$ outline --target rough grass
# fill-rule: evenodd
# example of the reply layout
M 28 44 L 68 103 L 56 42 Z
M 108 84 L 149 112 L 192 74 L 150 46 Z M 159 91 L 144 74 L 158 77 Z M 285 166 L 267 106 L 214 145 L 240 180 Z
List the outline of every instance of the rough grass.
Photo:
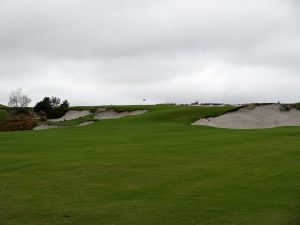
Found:
M 0 133 L 0 224 L 11 225 L 58 225 L 65 224 L 88 225 L 107 224 L 124 225 L 178 224 L 275 225 L 297 225 L 299 212 L 300 194 L 300 138 L 300 128 L 291 127 L 261 130 L 232 130 L 188 125 L 199 117 L 212 116 L 225 112 L 228 108 L 183 107 L 175 106 L 153 106 L 148 113 L 134 117 L 100 121 L 88 127 L 67 128 L 39 131 L 16 132 Z
M 2 109 L 0 109 L 0 122 L 5 121 L 8 117 L 9 116 L 6 110 Z

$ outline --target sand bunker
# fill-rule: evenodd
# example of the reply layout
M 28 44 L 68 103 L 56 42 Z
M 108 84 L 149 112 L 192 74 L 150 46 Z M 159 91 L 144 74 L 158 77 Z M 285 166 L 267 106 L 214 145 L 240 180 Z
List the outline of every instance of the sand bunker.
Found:
M 279 111 L 280 104 L 272 104 L 270 105 L 265 105 L 257 106 L 253 109 L 249 109 L 245 107 L 237 111 L 228 113 L 214 118 L 201 119 L 192 124 L 195 125 L 200 125 L 217 127 L 221 128 L 244 129 L 249 129 L 270 128 L 284 126 L 300 126 L 300 111 L 293 109 L 289 111 Z
M 144 113 L 148 111 L 146 110 L 141 110 L 129 111 L 119 112 L 112 109 L 107 110 L 104 108 L 98 108 L 94 116 L 94 119 L 99 120 L 111 119 L 115 119 L 120 118 L 126 116 L 131 116 L 143 114 Z M 47 121 L 56 122 L 60 122 L 60 121 L 76 119 L 80 117 L 83 117 L 91 114 L 90 111 L 86 110 L 80 111 L 73 110 L 69 110 L 63 117 L 56 119 L 52 119 Z M 70 127 L 74 127 L 74 126 L 61 126 L 53 125 L 43 124 L 35 127 L 33 130 L 42 130 L 55 128 Z M 78 127 L 87 126 L 92 124 L 96 121 L 87 121 L 79 124 L 75 126 L 75 127 Z
M 92 124 L 96 121 L 87 121 L 82 123 L 81 123 L 75 126 L 83 127 L 81 126 L 87 126 Z
M 101 119 L 99 120 L 108 119 L 114 119 L 126 116 L 140 115 L 146 112 L 146 110 L 141 110 L 129 111 L 119 112 L 115 110 L 111 109 L 106 110 L 105 108 L 98 108 L 95 114 L 95 119 Z M 91 113 L 90 111 L 86 110 L 79 111 L 75 110 L 69 110 L 63 117 L 55 119 L 50 119 L 47 121 L 54 122 L 58 122 L 67 120 L 71 120 L 86 116 L 90 115 Z
M 60 128 L 71 127 L 75 127 L 73 126 L 60 126 L 54 125 L 42 124 L 44 125 L 40 125 L 33 128 L 33 130 L 44 130 L 49 129 Z M 90 125 L 94 123 L 96 121 L 88 121 L 81 123 L 75 126 L 77 127 L 81 127 Z
M 197 107 L 222 107 L 227 106 L 229 105 L 221 104 L 191 104 L 188 106 Z
M 69 110 L 64 116 L 56 119 L 49 119 L 48 121 L 54 122 L 58 122 L 66 120 L 71 120 L 86 116 L 90 115 L 91 113 L 90 111 L 86 110 L 79 111 L 77 110 Z
M 43 130 L 47 129 L 60 128 L 61 126 L 52 125 L 42 124 L 44 125 L 40 125 L 33 128 L 33 130 Z
M 130 116 L 139 115 L 144 113 L 148 110 L 140 110 L 130 111 L 118 112 L 112 109 L 108 109 L 110 110 L 101 111 L 95 114 L 95 119 L 103 120 L 108 119 L 113 119 L 120 118 L 126 116 Z

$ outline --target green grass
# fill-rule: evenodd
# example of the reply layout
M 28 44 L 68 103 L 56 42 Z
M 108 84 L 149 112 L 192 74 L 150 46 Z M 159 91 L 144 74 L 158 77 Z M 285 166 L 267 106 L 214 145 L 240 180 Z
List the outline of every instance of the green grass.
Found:
M 6 110 L 10 107 L 0 104 L 0 109 L 2 110 Z
M 163 105 L 111 105 L 93 106 L 72 106 L 68 108 L 71 110 L 77 110 L 81 111 L 86 110 L 93 110 L 97 108 L 100 108 L 113 109 L 120 112 L 125 111 L 143 110 L 146 109 L 163 109 L 167 107 L 167 108 L 174 105 L 167 105 L 161 104 Z M 177 107 L 179 106 L 174 106 Z
M 63 224 L 90 225 L 144 225 L 208 224 L 222 225 L 296 225 L 299 213 L 300 193 L 300 128 L 293 127 L 259 130 L 230 130 L 188 125 L 197 118 L 221 114 L 232 108 L 185 107 L 160 105 L 161 106 L 148 106 L 149 112 L 142 115 L 112 120 L 99 121 L 89 126 L 36 131 L 0 133 L 0 225 L 59 225 Z
M 8 118 L 8 114 L 6 110 L 2 109 L 0 109 L 0 122 L 6 120 Z

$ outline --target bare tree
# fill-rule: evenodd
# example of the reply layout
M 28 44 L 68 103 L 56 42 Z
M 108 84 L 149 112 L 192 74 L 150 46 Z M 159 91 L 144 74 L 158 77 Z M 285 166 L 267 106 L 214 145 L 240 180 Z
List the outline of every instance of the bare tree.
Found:
M 31 100 L 28 96 L 23 94 L 21 88 L 19 88 L 14 91 L 12 91 L 9 97 L 9 101 L 8 104 L 10 107 L 17 108 L 24 108 L 28 106 L 30 104 Z

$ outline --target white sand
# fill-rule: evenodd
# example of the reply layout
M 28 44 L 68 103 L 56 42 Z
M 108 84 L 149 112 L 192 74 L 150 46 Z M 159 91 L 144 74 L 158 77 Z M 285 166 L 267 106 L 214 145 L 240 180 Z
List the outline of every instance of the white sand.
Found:
M 191 104 L 187 106 L 200 107 L 223 107 L 227 105 L 223 104 L 219 104 L 217 105 L 211 104 L 202 104 L 204 105 L 200 104 L 197 104 L 193 105 L 195 104 Z
M 78 111 L 80 110 L 69 110 L 63 117 L 55 119 L 49 119 L 48 121 L 54 122 L 58 122 L 66 120 L 71 120 L 86 116 L 91 114 L 90 111 L 86 110 Z
M 118 112 L 112 109 L 107 110 L 104 108 L 98 108 L 94 117 L 96 119 L 102 120 L 109 119 L 113 119 L 120 118 L 126 116 L 130 116 L 139 115 L 144 113 L 148 111 L 146 110 L 140 110 L 130 111 Z M 88 110 L 78 111 L 74 110 L 69 110 L 63 117 L 56 119 L 52 119 L 48 121 L 55 122 L 57 122 L 66 120 L 70 120 L 89 115 L 91 114 Z M 42 124 L 32 129 L 35 130 L 42 130 L 46 129 L 59 128 L 65 127 L 67 126 L 58 126 L 54 125 Z M 90 125 L 94 123 L 94 121 L 88 121 L 75 125 L 78 127 Z M 67 127 L 72 127 L 73 126 L 69 126 Z
M 37 126 L 32 129 L 35 130 L 42 130 L 51 129 L 58 128 L 71 127 L 75 127 L 73 126 L 61 126 L 53 125 L 44 124 Z M 86 126 L 90 125 L 94 123 L 94 121 L 88 121 L 86 122 L 81 123 L 75 126 L 79 127 Z
M 45 125 L 40 125 L 33 128 L 33 130 L 43 130 L 48 129 L 59 128 L 62 126 L 51 125 L 43 124 Z
M 95 119 L 103 120 L 108 119 L 113 119 L 120 118 L 126 116 L 131 116 L 138 115 L 142 114 L 146 112 L 146 110 L 140 110 L 130 111 L 118 112 L 112 109 L 108 109 L 110 110 L 101 111 L 95 114 Z
M 193 125 L 202 125 L 222 128 L 243 129 L 247 129 L 270 128 L 284 126 L 300 126 L 300 111 L 293 109 L 289 111 L 279 111 L 279 104 L 273 104 L 269 105 L 256 106 L 254 109 L 243 108 L 237 111 L 225 114 L 218 117 L 214 118 L 201 119 L 193 123 Z
M 77 125 L 77 126 L 81 127 L 82 126 L 86 126 L 90 125 L 94 123 L 94 121 L 86 121 L 88 122 L 84 122 Z

